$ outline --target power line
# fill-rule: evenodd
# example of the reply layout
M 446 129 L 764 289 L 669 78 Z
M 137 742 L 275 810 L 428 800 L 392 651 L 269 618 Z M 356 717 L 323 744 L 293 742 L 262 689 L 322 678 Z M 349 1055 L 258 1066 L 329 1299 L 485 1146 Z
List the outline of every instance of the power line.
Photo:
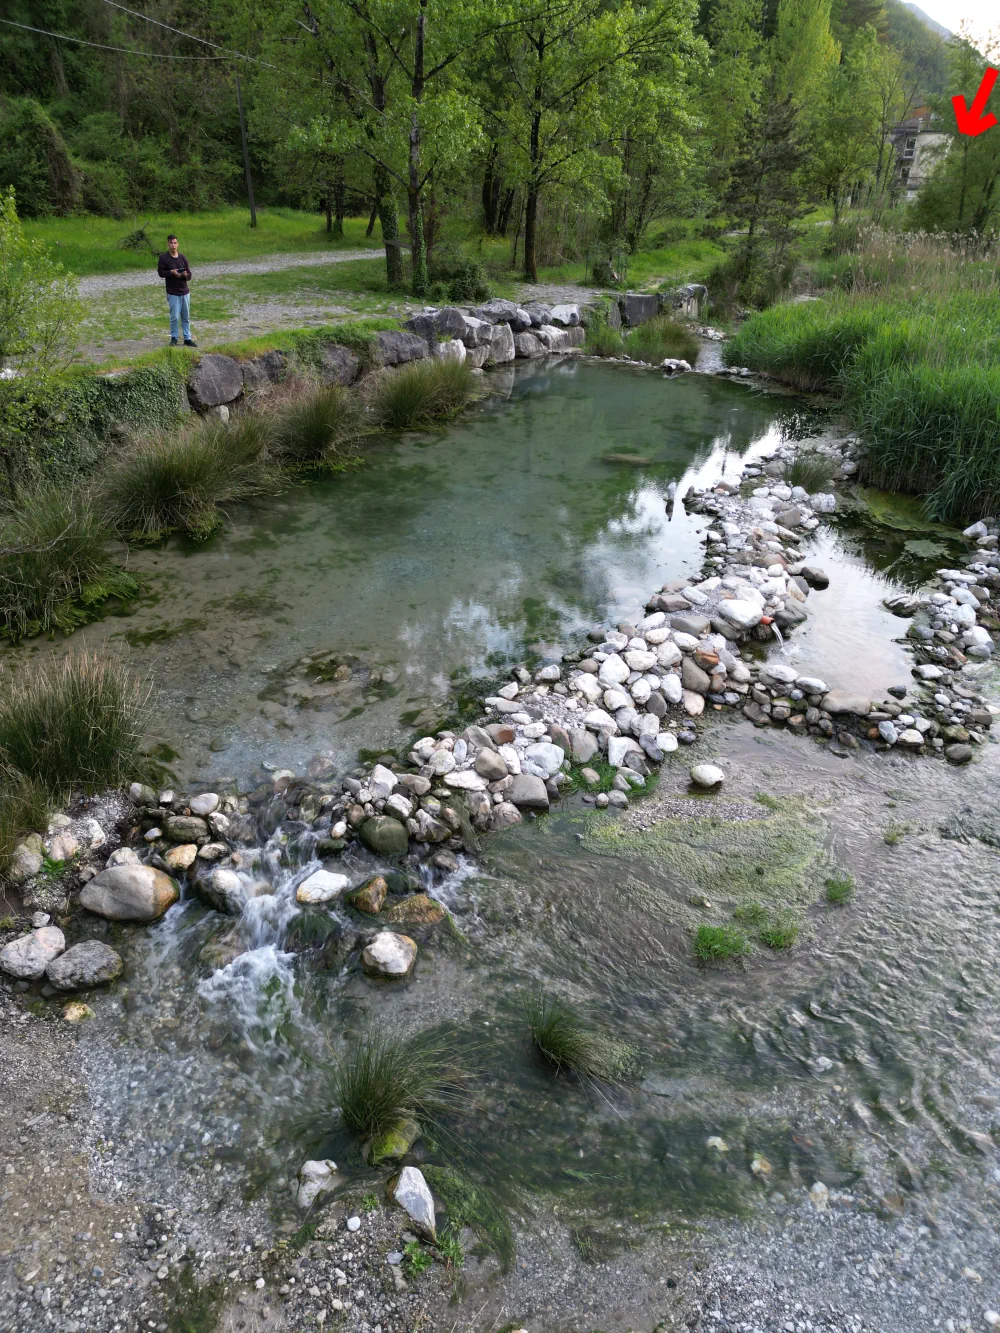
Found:
M 170 32 L 224 53 L 223 58 L 237 59 L 256 64 L 278 72 L 282 72 L 279 67 L 255 57 L 226 48 L 208 40 L 162 22 L 117 2 L 117 0 L 104 0 L 105 3 L 125 13 Z
M 75 43 L 92 48 L 163 60 L 177 60 L 203 62 L 216 62 L 226 60 L 228 56 L 190 56 L 156 53 L 142 50 L 92 42 L 81 38 L 45 30 L 8 20 L 0 19 L 0 23 L 37 34 Z

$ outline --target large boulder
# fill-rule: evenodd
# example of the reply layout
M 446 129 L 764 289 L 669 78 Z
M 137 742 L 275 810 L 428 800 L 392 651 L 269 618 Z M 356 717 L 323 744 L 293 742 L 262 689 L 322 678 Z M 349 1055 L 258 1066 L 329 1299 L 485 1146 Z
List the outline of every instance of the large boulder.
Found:
M 0 952 L 0 970 L 20 980 L 36 980 L 44 974 L 47 966 L 65 950 L 65 940 L 62 930 L 53 926 L 44 926 L 9 942 Z
M 207 839 L 209 835 L 209 827 L 205 819 L 197 816 L 187 816 L 180 815 L 169 817 L 164 823 L 164 835 L 168 841 L 177 844 L 183 844 Z
M 871 708 L 871 703 L 868 698 L 857 693 L 840 689 L 835 689 L 828 692 L 822 699 L 821 706 L 827 713 L 832 715 L 851 714 L 862 716 L 866 716 Z
M 320 357 L 320 377 L 324 383 L 345 386 L 352 384 L 357 378 L 360 370 L 360 359 L 353 351 L 346 347 L 335 344 L 325 344 Z
M 242 362 L 240 366 L 241 370 L 244 390 L 249 392 L 265 390 L 282 379 L 287 365 L 287 359 L 283 353 L 277 350 L 273 350 L 258 357 Z
M 575 327 L 581 324 L 581 313 L 579 305 L 574 303 L 567 303 L 551 307 L 550 318 L 551 324 L 561 326 L 565 328 Z
M 530 332 L 551 352 L 560 351 L 569 347 L 569 330 L 559 328 L 554 325 L 543 325 Z
M 202 356 L 189 374 L 187 384 L 190 403 L 196 410 L 203 411 L 233 402 L 243 391 L 243 376 L 240 363 L 228 356 L 210 353 Z
M 505 795 L 508 802 L 519 808 L 547 810 L 549 806 L 549 800 L 544 781 L 538 776 L 527 774 L 514 775 L 512 782 Z
M 387 330 L 376 333 L 376 358 L 379 364 L 385 366 L 392 366 L 406 363 L 427 357 L 429 349 L 426 341 L 415 333 L 403 330 Z
M 520 359 L 534 359 L 545 355 L 547 350 L 546 346 L 534 333 L 522 332 L 515 335 L 514 340 L 516 357 Z
M 437 334 L 437 313 L 430 311 L 423 311 L 412 316 L 404 322 L 404 328 L 424 339 L 430 346 L 436 342 Z
M 495 326 L 486 321 L 477 318 L 473 316 L 464 316 L 465 330 L 459 335 L 467 348 L 472 349 L 488 345 L 492 336 L 492 331 Z
M 513 334 L 510 327 L 504 322 L 491 326 L 491 332 L 488 339 L 489 355 L 488 359 L 497 365 L 513 361 L 516 355 L 516 348 Z
M 346 876 L 320 869 L 315 871 L 300 884 L 296 891 L 296 901 L 301 904 L 311 904 L 327 902 L 342 895 L 350 886 L 350 879 Z
M 46 978 L 56 989 L 65 991 L 88 988 L 107 983 L 120 975 L 124 963 L 116 951 L 102 941 L 90 940 L 75 945 L 47 965 Z
M 468 318 L 460 309 L 453 307 L 446 307 L 437 312 L 435 319 L 436 331 L 439 337 L 463 340 L 468 328 Z
M 217 911 L 234 916 L 240 916 L 248 899 L 247 884 L 236 870 L 226 867 L 216 867 L 207 874 L 198 876 L 193 885 L 194 890 L 199 898 Z
M 472 311 L 474 316 L 492 324 L 507 324 L 515 334 L 531 328 L 532 324 L 531 314 L 511 301 L 500 298 L 494 298 Z
M 434 355 L 439 359 L 455 362 L 461 364 L 465 362 L 467 354 L 466 347 L 460 339 L 453 338 L 446 341 L 436 343 L 433 350 Z
M 409 841 L 406 826 L 392 816 L 378 815 L 365 821 L 360 827 L 360 839 L 376 855 L 387 857 L 399 857 L 407 854 Z
M 87 910 L 107 919 L 146 922 L 157 920 L 180 898 L 178 887 L 171 877 L 152 866 L 127 864 L 108 867 L 85 885 L 80 896 L 81 905 Z
M 651 295 L 635 293 L 626 293 L 623 298 L 625 322 L 632 328 L 656 317 L 661 312 L 661 298 L 655 295 Z

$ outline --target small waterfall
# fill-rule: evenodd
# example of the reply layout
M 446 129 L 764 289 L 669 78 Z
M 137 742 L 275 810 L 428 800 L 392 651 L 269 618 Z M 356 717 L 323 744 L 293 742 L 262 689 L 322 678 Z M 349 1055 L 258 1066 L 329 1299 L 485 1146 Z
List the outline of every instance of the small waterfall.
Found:
M 779 627 L 776 622 L 772 621 L 770 626 L 783 651 L 784 649 L 785 643 Z

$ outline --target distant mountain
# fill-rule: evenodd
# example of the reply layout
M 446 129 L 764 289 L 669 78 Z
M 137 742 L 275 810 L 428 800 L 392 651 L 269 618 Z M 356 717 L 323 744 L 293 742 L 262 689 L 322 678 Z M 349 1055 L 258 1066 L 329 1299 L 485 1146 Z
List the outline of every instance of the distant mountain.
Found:
M 955 34 L 928 15 L 916 4 L 909 0 L 902 0 L 904 7 L 928 29 L 944 39 L 953 39 Z

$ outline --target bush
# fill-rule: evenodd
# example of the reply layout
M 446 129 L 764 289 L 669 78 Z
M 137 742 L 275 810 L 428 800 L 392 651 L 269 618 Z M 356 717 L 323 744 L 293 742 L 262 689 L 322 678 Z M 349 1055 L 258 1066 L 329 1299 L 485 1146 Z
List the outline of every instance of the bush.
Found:
M 0 124 L 0 181 L 15 188 L 19 212 L 22 217 L 40 217 L 52 213 L 66 213 L 72 210 L 78 198 L 80 178 L 60 131 L 44 108 L 34 98 L 12 99 Z
M 487 300 L 492 295 L 488 275 L 482 264 L 472 259 L 465 259 L 458 263 L 448 283 L 448 293 L 451 300 L 458 303 Z
M 114 563 L 106 550 L 111 534 L 89 499 L 81 493 L 43 481 L 19 492 L 0 514 L 0 635 L 16 640 L 54 629 L 69 632 L 89 619 L 107 598 L 133 596 L 139 587 L 135 579 Z
M 369 390 L 369 399 L 375 421 L 385 429 L 405 429 L 424 426 L 457 413 L 474 395 L 474 382 L 470 368 L 464 363 L 435 358 L 411 363 L 396 370 L 383 370 L 373 377 Z
M 773 920 L 759 930 L 759 939 L 767 947 L 773 950 L 784 950 L 792 948 L 798 938 L 800 931 L 798 923 L 788 913 L 781 913 Z
M 26 781 L 58 798 L 77 786 L 91 792 L 119 785 L 140 775 L 146 766 L 142 754 L 142 737 L 145 729 L 148 687 L 134 678 L 123 662 L 103 660 L 84 655 L 38 666 L 5 688 L 0 698 L 0 764 L 23 775 Z
M 639 1055 L 634 1047 L 594 1030 L 586 1016 L 567 1003 L 540 992 L 524 1001 L 524 1009 L 532 1039 L 542 1056 L 558 1072 L 567 1071 L 605 1082 L 620 1082 L 636 1071 Z
M 457 1109 L 461 1104 L 461 1092 L 447 1040 L 429 1033 L 407 1036 L 374 1028 L 362 1037 L 346 1054 L 335 1059 L 329 1075 L 327 1101 L 339 1108 L 342 1121 L 347 1128 L 366 1139 L 384 1134 L 404 1117 L 431 1123 L 447 1111 Z
M 157 541 L 173 531 L 183 531 L 198 540 L 208 537 L 223 522 L 222 506 L 278 490 L 278 474 L 269 456 L 274 437 L 273 421 L 265 414 L 245 413 L 229 424 L 209 420 L 180 435 L 157 437 L 142 442 L 134 452 L 121 454 L 107 467 L 99 490 L 110 522 L 122 537 L 140 541 Z
M 668 316 L 661 315 L 629 331 L 624 341 L 627 354 L 635 359 L 653 363 L 657 363 L 668 357 L 683 359 L 694 364 L 700 349 L 699 339 L 691 331 Z
M 345 387 L 332 385 L 321 389 L 309 390 L 293 395 L 277 413 L 275 419 L 275 447 L 281 462 L 300 467 L 328 467 L 335 464 L 342 455 L 343 450 L 357 439 L 364 429 L 364 410 L 358 395 Z
M 717 926 L 702 925 L 697 929 L 694 940 L 694 956 L 701 962 L 720 962 L 735 958 L 742 958 L 750 954 L 750 944 L 743 932 L 736 927 L 727 925 Z

